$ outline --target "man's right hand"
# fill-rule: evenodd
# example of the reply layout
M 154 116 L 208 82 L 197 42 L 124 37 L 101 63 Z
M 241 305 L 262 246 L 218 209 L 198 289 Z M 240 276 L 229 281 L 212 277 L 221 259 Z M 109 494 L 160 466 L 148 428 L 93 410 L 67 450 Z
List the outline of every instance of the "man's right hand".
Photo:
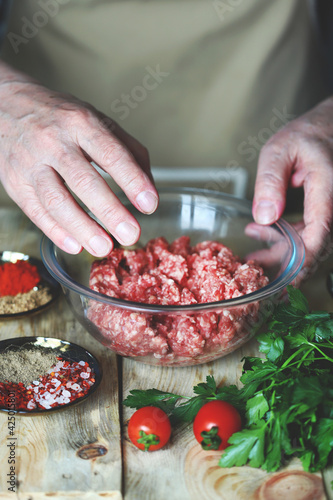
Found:
M 151 176 L 148 152 L 144 147 L 109 118 L 97 111 L 91 106 L 71 96 L 51 91 L 29 78 L 0 62 L 0 180 L 9 195 L 35 224 L 60 248 L 69 253 L 79 253 L 83 247 L 94 256 L 105 257 L 112 249 L 112 237 L 80 207 L 72 195 L 71 190 L 122 245 L 133 245 L 140 237 L 140 227 L 137 221 L 121 203 L 103 178 L 89 162 L 94 162 L 113 178 L 137 209 L 146 214 L 154 212 L 158 204 L 158 195 Z

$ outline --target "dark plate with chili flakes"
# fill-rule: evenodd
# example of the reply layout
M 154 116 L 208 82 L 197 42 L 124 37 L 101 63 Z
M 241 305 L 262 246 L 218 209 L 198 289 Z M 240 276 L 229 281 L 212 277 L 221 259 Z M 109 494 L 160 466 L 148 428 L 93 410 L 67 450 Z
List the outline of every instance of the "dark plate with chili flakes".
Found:
M 6 276 L 10 290 L 6 292 L 6 285 L 3 279 L 0 288 L 0 320 L 7 320 L 18 319 L 42 312 L 56 301 L 61 292 L 61 285 L 49 274 L 41 260 L 30 256 L 20 252 L 8 251 L 2 251 L 0 254 L 0 274 L 3 268 L 1 266 L 7 265 L 7 270 Z M 32 282 L 34 286 L 30 290 L 25 276 L 12 266 L 23 265 L 22 263 L 34 270 L 40 276 L 38 282 Z M 15 272 L 12 281 L 8 267 L 10 265 Z
M 37 414 L 53 412 L 62 409 L 81 403 L 94 393 L 100 384 L 102 377 L 102 369 L 97 359 L 88 351 L 84 348 L 71 342 L 54 338 L 42 337 L 19 337 L 4 340 L 0 342 L 0 356 L 9 351 L 21 352 L 25 350 L 37 349 L 42 352 L 56 354 L 57 364 L 65 365 L 56 371 L 43 376 L 27 385 L 10 382 L 0 382 L 0 411 L 13 411 L 20 414 Z M 54 401 L 49 404 L 50 399 L 60 396 L 67 396 L 62 403 Z M 35 407 L 30 403 L 26 404 L 27 400 L 34 402 Z M 29 389 L 31 394 L 26 396 Z M 49 397 L 44 393 L 49 392 Z M 35 398 L 41 398 L 37 402 Z M 48 402 L 45 408 L 45 401 Z

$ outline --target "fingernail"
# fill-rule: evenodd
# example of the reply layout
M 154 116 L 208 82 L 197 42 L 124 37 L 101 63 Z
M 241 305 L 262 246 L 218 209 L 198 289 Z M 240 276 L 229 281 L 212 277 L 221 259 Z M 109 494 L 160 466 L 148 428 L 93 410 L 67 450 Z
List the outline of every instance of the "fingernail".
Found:
M 130 245 L 134 244 L 137 240 L 139 235 L 139 231 L 136 227 L 129 223 L 125 222 L 121 222 L 116 228 L 116 236 L 117 238 L 120 242 L 121 243 L 125 245 Z
M 158 201 L 157 197 L 152 193 L 147 191 L 143 191 L 138 195 L 136 199 L 137 203 L 142 211 L 145 213 L 149 214 L 155 211 L 156 207 L 157 207 Z
M 272 202 L 268 201 L 263 201 L 259 202 L 256 208 L 255 217 L 256 222 L 260 224 L 270 224 L 276 221 L 276 210 L 275 206 Z
M 100 256 L 101 257 L 106 255 L 111 252 L 112 247 L 111 242 L 102 236 L 96 235 L 89 240 L 89 246 L 96 256 Z
M 66 251 L 72 254 L 76 254 L 80 252 L 82 248 L 82 246 L 73 238 L 68 236 L 68 237 L 65 238 L 64 243 L 64 244 Z

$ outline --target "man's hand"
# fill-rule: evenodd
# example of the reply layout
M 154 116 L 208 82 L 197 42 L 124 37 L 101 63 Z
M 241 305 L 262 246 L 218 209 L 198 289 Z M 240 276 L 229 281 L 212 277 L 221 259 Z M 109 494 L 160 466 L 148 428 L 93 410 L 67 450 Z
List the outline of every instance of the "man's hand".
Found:
M 0 65 L 0 180 L 8 193 L 34 223 L 60 248 L 70 253 L 79 253 L 83 247 L 95 256 L 105 256 L 112 250 L 111 236 L 87 214 L 74 199 L 71 190 L 119 242 L 125 245 L 132 245 L 139 239 L 140 227 L 136 220 L 121 203 L 98 172 L 89 163 L 93 161 L 114 179 L 136 208 L 145 213 L 152 213 L 158 205 L 158 195 L 151 177 L 148 152 L 144 147 L 112 121 L 89 105 L 69 96 L 50 91 L 24 75 L 14 71 L 4 64 Z
M 306 251 L 305 267 L 313 267 L 315 262 L 331 250 L 331 235 L 333 215 L 333 97 L 323 102 L 312 110 L 288 124 L 274 135 L 263 147 L 259 158 L 253 205 L 253 215 L 256 223 L 267 225 L 277 221 L 282 215 L 285 207 L 287 187 L 304 187 L 304 208 L 303 221 L 296 225 L 303 239 Z M 253 227 L 253 231 L 259 230 Z

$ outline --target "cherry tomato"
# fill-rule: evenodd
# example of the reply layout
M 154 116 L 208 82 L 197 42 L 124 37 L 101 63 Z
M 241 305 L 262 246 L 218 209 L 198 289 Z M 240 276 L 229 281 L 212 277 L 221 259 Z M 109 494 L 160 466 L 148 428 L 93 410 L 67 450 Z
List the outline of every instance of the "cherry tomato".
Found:
M 193 431 L 196 439 L 201 445 L 204 450 L 224 450 L 228 445 L 228 441 L 232 434 L 241 430 L 241 418 L 237 410 L 230 404 L 221 400 L 216 400 L 206 403 L 198 412 L 193 423 Z
M 128 434 L 131 441 L 135 446 L 144 451 L 154 451 L 163 447 L 169 440 L 171 433 L 171 427 L 169 419 L 166 413 L 162 410 L 153 406 L 147 406 L 137 410 L 132 416 L 128 425 Z

